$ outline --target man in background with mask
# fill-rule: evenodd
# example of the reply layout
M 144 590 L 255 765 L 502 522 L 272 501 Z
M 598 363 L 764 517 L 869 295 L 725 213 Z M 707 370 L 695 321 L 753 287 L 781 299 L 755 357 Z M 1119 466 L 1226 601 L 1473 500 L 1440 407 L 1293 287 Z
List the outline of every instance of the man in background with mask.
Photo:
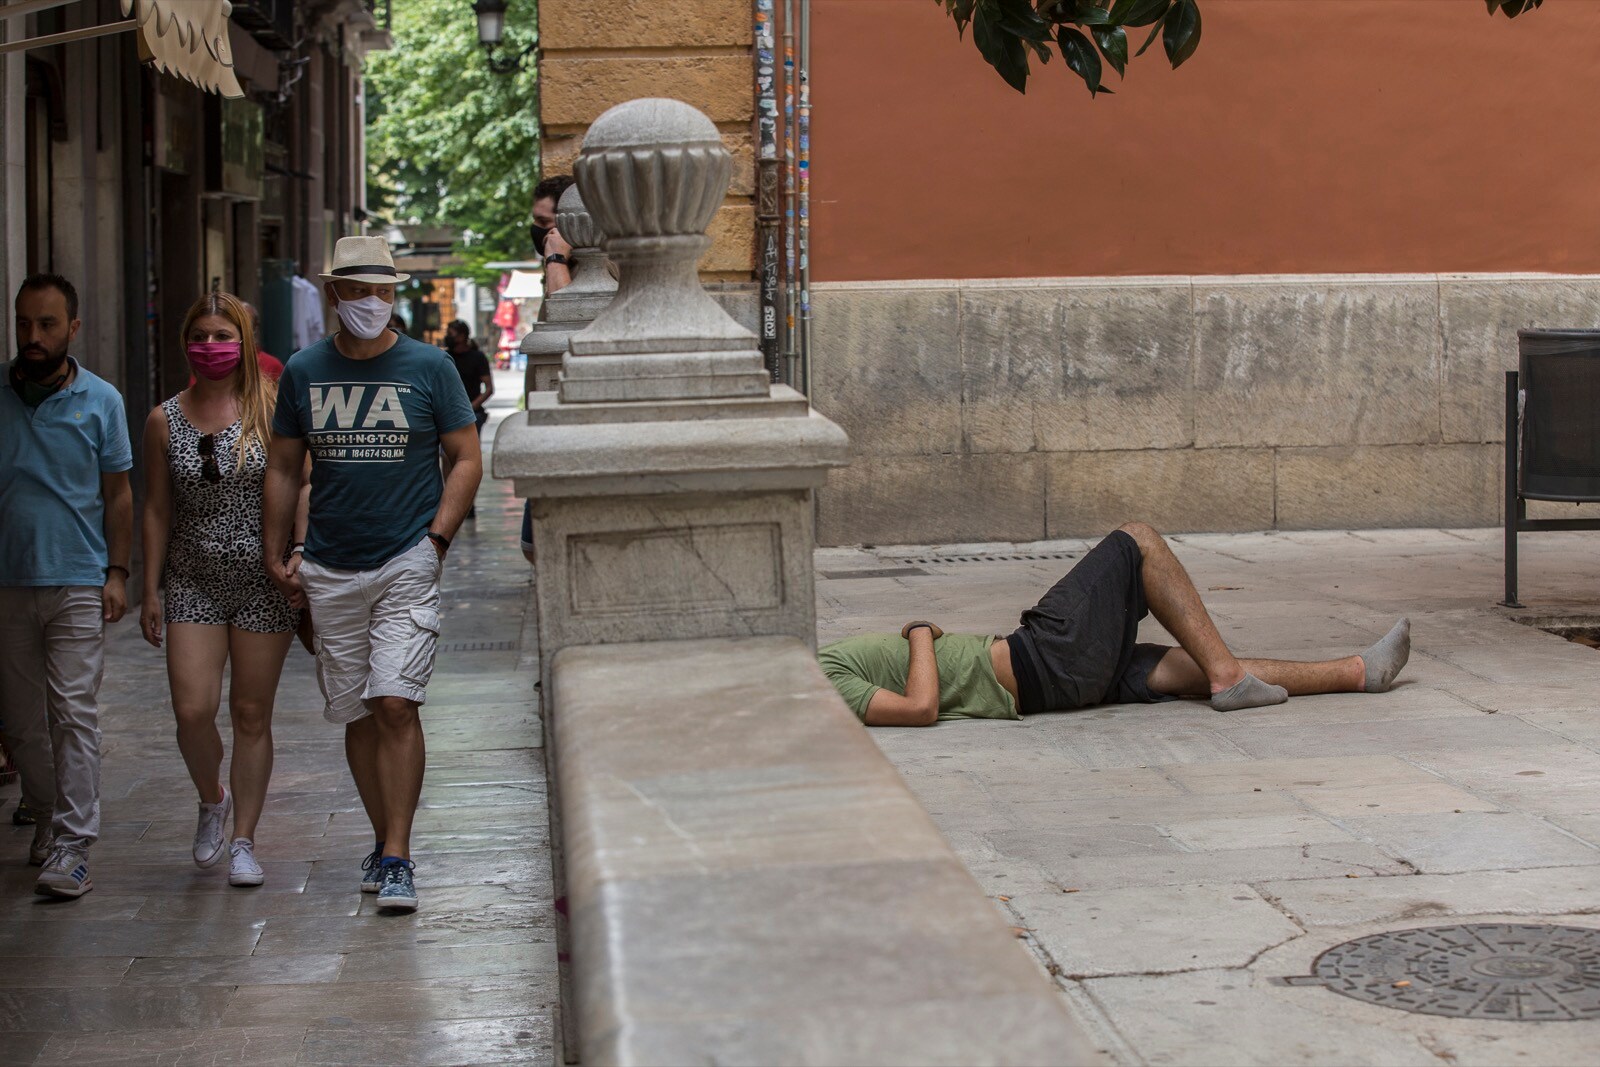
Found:
M 555 175 L 544 179 L 537 184 L 534 194 L 532 235 L 536 251 L 544 260 L 545 295 L 549 296 L 570 284 L 571 279 L 569 258 L 572 248 L 556 228 L 556 211 L 561 195 L 576 181 L 571 175 Z
M 59 275 L 35 274 L 24 280 L 14 303 L 18 355 L 0 376 L 0 649 L 0 723 L 21 776 L 24 800 L 38 815 L 29 862 L 44 866 L 34 888 L 42 894 L 75 899 L 92 889 L 86 855 L 98 837 L 100 810 L 100 739 L 97 698 L 103 670 L 105 624 L 118 621 L 125 612 L 132 538 L 131 448 L 123 403 L 118 390 L 67 356 L 79 329 L 77 292 Z
M 483 471 L 473 412 L 454 365 L 445 352 L 390 329 L 395 287 L 410 277 L 396 272 L 387 242 L 381 237 L 345 237 L 337 243 L 331 270 L 321 277 L 341 330 L 291 356 L 280 382 L 264 495 L 263 550 L 268 572 L 288 596 L 303 588 L 311 609 L 326 719 L 345 726 L 346 757 L 375 834 L 376 847 L 363 864 L 360 889 L 377 893 L 380 910 L 410 912 L 418 907 L 408 841 L 424 775 L 425 752 L 419 712 L 433 667 L 439 626 L 439 581 L 445 555 L 472 501 Z M 305 544 L 288 545 L 306 452 L 312 460 L 308 527 Z M 440 476 L 439 449 L 449 460 L 449 478 Z

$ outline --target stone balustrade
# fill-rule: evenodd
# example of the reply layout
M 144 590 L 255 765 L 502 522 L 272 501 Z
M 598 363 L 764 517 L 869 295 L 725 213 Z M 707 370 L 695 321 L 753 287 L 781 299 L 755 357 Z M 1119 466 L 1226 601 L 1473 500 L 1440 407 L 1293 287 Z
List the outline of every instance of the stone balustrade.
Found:
M 769 637 L 568 648 L 554 666 L 554 737 L 574 973 L 572 1003 L 580 1062 L 587 1064 L 1086 1064 L 1100 1061 L 1055 989 L 963 866 L 893 768 L 832 689 L 804 642 Z

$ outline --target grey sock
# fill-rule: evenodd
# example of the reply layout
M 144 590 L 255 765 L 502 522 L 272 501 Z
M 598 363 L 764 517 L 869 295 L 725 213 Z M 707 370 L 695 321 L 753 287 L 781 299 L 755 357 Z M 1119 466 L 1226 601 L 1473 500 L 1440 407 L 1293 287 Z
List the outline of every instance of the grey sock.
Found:
M 1287 690 L 1282 687 L 1268 684 L 1247 671 L 1242 680 L 1226 690 L 1213 694 L 1210 699 L 1211 707 L 1220 712 L 1224 712 L 1285 703 L 1288 698 Z
M 1386 692 L 1408 661 L 1410 649 L 1410 618 L 1402 618 L 1391 629 L 1386 636 L 1362 653 L 1361 658 L 1365 666 L 1365 692 Z

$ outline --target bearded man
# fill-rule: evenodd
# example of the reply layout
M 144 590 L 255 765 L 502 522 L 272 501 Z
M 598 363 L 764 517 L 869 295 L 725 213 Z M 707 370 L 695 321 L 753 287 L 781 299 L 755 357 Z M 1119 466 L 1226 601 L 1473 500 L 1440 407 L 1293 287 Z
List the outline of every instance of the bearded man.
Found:
M 116 389 L 69 357 L 67 350 L 79 331 L 78 297 L 71 283 L 56 274 L 36 274 L 24 280 L 14 303 L 18 355 L 0 378 L 0 648 L 0 730 L 20 772 L 24 802 L 39 815 L 28 861 L 43 868 L 34 888 L 41 894 L 75 899 L 92 889 L 86 856 L 99 835 L 100 736 L 97 701 L 104 660 L 104 627 L 124 615 L 132 540 L 131 448 L 123 403 Z

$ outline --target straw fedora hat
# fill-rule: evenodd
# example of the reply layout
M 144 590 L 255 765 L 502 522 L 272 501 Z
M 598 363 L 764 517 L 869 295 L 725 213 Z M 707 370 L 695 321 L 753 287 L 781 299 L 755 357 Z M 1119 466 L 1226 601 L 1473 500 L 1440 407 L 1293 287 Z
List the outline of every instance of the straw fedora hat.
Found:
M 410 275 L 396 271 L 388 241 L 380 236 L 347 236 L 339 239 L 336 244 L 332 264 L 329 271 L 318 276 L 325 281 L 351 280 L 375 284 L 398 284 L 410 280 Z

